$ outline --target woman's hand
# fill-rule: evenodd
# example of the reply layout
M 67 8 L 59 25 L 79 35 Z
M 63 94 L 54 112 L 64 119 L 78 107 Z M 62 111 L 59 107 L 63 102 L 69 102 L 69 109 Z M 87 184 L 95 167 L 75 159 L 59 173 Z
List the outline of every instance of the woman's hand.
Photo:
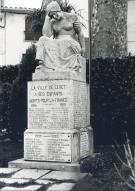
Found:
M 85 48 L 81 48 L 81 52 L 80 50 L 81 56 L 83 56 L 84 58 L 85 54 Z
M 41 60 L 39 60 L 38 63 L 39 65 L 35 68 L 39 70 L 40 69 L 41 69 L 44 64 L 45 63 Z
M 39 60 L 39 65 L 44 65 L 44 62 L 41 60 Z
M 61 11 L 51 11 L 48 13 L 48 17 L 49 16 L 51 21 L 56 21 L 54 20 L 60 21 L 63 17 L 63 12 Z

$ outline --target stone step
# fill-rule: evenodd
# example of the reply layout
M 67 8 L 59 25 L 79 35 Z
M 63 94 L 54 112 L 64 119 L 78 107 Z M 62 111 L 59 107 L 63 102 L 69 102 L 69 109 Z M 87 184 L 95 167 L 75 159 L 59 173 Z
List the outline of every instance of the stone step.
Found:
M 74 172 L 53 171 L 49 170 L 29 169 L 20 169 L 14 168 L 16 169 L 10 168 L 0 168 L 0 186 L 0 191 L 37 191 L 41 189 L 41 190 L 52 191 L 70 191 L 74 187 L 76 182 L 81 179 L 88 175 L 86 173 Z M 1 175 L 5 173 L 6 175 L 10 175 L 11 176 L 3 177 Z
M 78 163 L 69 163 L 53 162 L 45 162 L 41 161 L 43 162 L 33 161 L 26 161 L 22 158 L 23 159 L 18 159 L 10 162 L 8 163 L 8 167 L 13 168 L 18 168 L 16 167 L 22 168 L 35 169 L 33 168 L 40 169 L 48 169 L 52 170 L 61 171 L 80 172 L 80 164 Z
M 22 185 L 30 182 L 30 180 L 28 179 L 20 179 L 6 178 L 0 178 L 0 183 L 8 184 L 12 185 L 13 184 L 18 184 Z
M 62 183 L 60 184 L 55 184 L 51 186 L 46 190 L 48 191 L 71 191 L 72 189 L 75 185 L 74 183 Z
M 8 186 L 1 189 L 0 190 L 1 191 L 37 191 L 43 186 L 39 185 L 34 185 L 30 186 L 27 186 L 22 188 L 18 187 L 20 188 L 16 187 L 14 187 Z
M 6 175 L 10 175 L 22 169 L 20 168 L 0 168 L 0 176 L 4 175 L 2 176 Z
M 41 177 L 41 179 L 45 179 L 56 180 L 60 180 L 64 181 L 65 179 L 65 181 L 70 180 L 75 181 L 75 182 L 83 178 L 87 175 L 87 173 L 83 173 L 69 172 L 57 171 L 53 171 Z
M 56 181 L 47 180 L 39 179 L 35 181 L 36 183 L 44 185 L 50 184 L 54 184 L 55 182 Z
M 12 178 L 14 178 L 17 179 L 15 178 L 20 179 L 37 179 L 46 174 L 49 172 L 50 172 L 50 170 L 46 170 L 32 169 L 24 169 L 20 170 L 20 171 L 15 173 L 15 174 L 10 177 Z

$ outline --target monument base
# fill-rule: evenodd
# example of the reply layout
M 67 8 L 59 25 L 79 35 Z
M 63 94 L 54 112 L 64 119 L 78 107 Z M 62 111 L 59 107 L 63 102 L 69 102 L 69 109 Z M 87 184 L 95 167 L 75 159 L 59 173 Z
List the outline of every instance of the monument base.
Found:
M 39 130 L 27 129 L 24 134 L 24 160 L 29 161 L 40 161 L 55 162 L 59 162 L 72 163 L 79 162 L 81 158 L 84 158 L 92 154 L 93 154 L 93 133 L 92 128 L 88 127 L 89 128 L 85 128 L 78 130 L 73 129 L 71 130 L 49 130 L 51 129 Z
M 12 161 L 9 162 L 8 165 L 9 168 L 17 168 L 34 169 L 41 169 L 48 170 L 46 169 L 53 170 L 61 171 L 76 172 L 81 172 L 80 168 L 80 164 L 78 163 L 68 163 L 52 162 L 45 162 L 41 161 L 43 162 L 35 161 L 26 161 L 22 158 L 23 159 L 20 159 Z

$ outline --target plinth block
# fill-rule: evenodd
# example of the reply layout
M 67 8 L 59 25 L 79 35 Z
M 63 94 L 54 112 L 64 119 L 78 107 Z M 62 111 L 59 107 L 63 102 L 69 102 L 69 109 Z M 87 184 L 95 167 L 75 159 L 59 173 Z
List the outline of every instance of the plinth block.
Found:
M 79 130 L 80 134 L 80 159 L 83 159 L 84 158 L 92 155 L 94 151 L 93 140 L 93 129 L 90 127 L 86 127 L 88 128 L 83 128 Z
M 24 159 L 27 160 L 47 161 L 66 162 L 74 162 L 78 161 L 80 157 L 79 142 L 80 136 L 79 131 L 75 130 L 53 130 L 47 129 L 45 130 L 27 130 L 24 134 Z
M 89 95 L 88 97 L 89 88 L 87 84 L 86 83 L 73 80 L 50 80 L 46 81 L 36 81 L 28 82 L 28 129 L 78 129 L 83 128 L 89 126 L 89 121 L 90 123 L 89 116 Z
M 68 163 L 79 162 L 79 160 L 93 154 L 93 131 L 91 127 L 87 127 L 89 128 L 85 128 L 78 130 L 72 129 L 74 130 L 52 130 L 48 129 L 42 130 L 31 130 L 29 129 L 25 131 L 24 136 L 24 159 L 26 160 L 45 161 L 66 162 Z
M 22 158 L 23 159 L 20 159 L 12 161 L 9 162 L 8 165 L 9 168 L 13 168 L 18 167 L 28 169 L 45 169 L 52 170 L 63 171 L 74 172 L 78 172 L 82 171 L 80 169 L 80 164 L 78 163 L 68 163 L 52 162 L 45 162 L 41 161 L 43 162 L 35 161 L 26 161 Z

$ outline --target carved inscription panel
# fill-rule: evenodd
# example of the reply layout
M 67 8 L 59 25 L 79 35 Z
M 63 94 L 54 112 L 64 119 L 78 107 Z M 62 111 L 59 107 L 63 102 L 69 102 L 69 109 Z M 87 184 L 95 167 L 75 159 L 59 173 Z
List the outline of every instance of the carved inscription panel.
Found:
M 90 152 L 90 147 L 89 132 L 87 131 L 83 131 L 85 132 L 81 132 L 80 135 L 80 154 L 81 158 L 83 158 L 89 156 Z
M 28 128 L 33 129 L 47 129 L 45 128 L 52 129 L 66 129 L 73 128 L 73 120 L 71 120 L 73 115 L 73 109 L 71 85 L 71 81 L 65 80 L 54 80 L 50 81 L 37 81 L 29 82 L 28 85 Z
M 86 83 L 76 81 L 72 80 L 52 80 L 48 81 L 37 81 L 29 82 L 28 85 L 28 128 L 31 129 L 71 129 L 76 128 L 78 129 L 86 127 L 89 125 L 88 114 L 89 116 L 88 107 L 89 109 L 88 98 L 88 93 Z
M 87 87 L 86 83 L 75 81 L 73 83 L 73 91 L 74 91 L 73 95 L 74 111 L 74 127 L 78 129 L 87 127 L 89 125 L 90 121 L 88 119 L 88 113 L 89 115 L 88 109 L 90 106 L 88 104 L 88 94 Z
M 24 159 L 27 160 L 48 161 L 69 162 L 71 162 L 71 134 L 66 134 L 48 133 L 25 133 L 24 138 L 25 139 L 24 144 Z

